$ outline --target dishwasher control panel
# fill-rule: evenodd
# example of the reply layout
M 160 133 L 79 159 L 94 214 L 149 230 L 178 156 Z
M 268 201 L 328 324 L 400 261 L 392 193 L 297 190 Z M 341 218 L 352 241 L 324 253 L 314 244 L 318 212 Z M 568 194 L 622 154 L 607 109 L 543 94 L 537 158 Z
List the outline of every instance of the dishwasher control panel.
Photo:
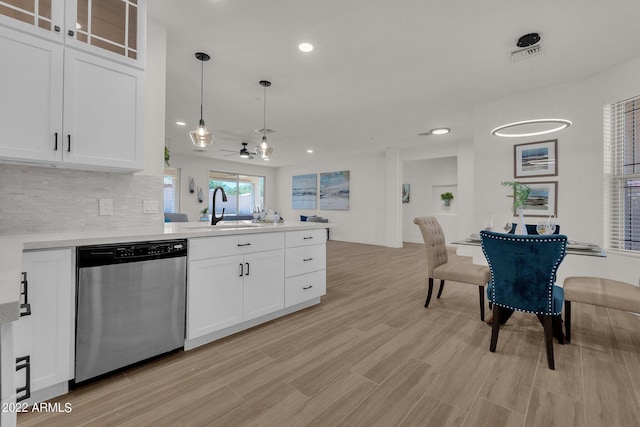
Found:
M 114 256 L 118 258 L 143 257 L 157 255 L 169 254 L 177 252 L 181 252 L 186 248 L 186 244 L 180 243 L 171 243 L 164 242 L 160 243 L 148 243 L 137 245 L 128 245 L 116 248 Z
M 178 257 L 187 255 L 187 240 L 172 240 L 170 241 L 159 241 L 139 242 L 103 245 L 83 246 L 77 248 L 77 254 L 78 268 L 131 262 Z

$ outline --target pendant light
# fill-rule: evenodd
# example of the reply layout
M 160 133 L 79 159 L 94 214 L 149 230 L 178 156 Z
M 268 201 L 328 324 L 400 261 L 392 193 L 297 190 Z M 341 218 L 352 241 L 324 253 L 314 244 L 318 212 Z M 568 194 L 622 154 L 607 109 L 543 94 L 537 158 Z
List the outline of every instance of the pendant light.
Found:
M 559 131 L 571 126 L 572 122 L 569 120 L 556 117 L 548 117 L 546 118 L 541 118 L 522 120 L 500 125 L 491 130 L 491 134 L 500 137 L 506 137 L 510 138 L 536 136 Z M 536 44 L 542 39 L 538 33 L 532 33 L 521 36 L 517 43 L 518 50 L 511 53 L 512 60 L 524 57 L 536 55 L 541 52 L 540 46 Z M 554 100 L 548 87 L 550 99 Z M 501 115 L 499 110 L 498 117 Z M 501 105 L 500 110 L 503 110 Z M 532 61 L 534 59 L 528 58 Z
M 256 154 L 265 160 L 269 160 L 270 157 L 274 149 L 268 145 L 266 134 L 266 88 L 271 86 L 271 82 L 262 79 L 259 83 L 264 89 L 264 93 L 263 100 L 264 104 L 263 115 L 263 134 L 262 139 L 260 143 L 256 148 Z
M 203 118 L 203 70 L 204 62 L 210 60 L 210 56 L 208 54 L 201 52 L 196 52 L 195 57 L 201 61 L 201 99 L 200 110 L 201 114 L 198 127 L 193 131 L 190 132 L 190 137 L 193 144 L 199 148 L 205 148 L 211 145 L 214 139 L 213 134 L 209 132 L 205 125 Z

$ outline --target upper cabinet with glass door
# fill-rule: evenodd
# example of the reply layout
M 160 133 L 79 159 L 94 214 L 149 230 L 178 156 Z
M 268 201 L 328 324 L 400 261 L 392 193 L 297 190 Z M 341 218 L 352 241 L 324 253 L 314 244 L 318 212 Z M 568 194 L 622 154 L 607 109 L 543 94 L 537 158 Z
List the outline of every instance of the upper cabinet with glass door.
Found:
M 144 51 L 146 31 L 146 0 L 0 0 L 0 24 L 42 37 L 60 41 L 71 47 L 144 69 L 145 58 Z

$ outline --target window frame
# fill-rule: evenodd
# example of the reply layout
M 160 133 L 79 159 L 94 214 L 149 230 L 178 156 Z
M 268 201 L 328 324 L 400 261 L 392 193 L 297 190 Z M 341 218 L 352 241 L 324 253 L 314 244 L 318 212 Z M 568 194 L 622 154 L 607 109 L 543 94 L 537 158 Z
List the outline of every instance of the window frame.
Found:
M 257 197 L 262 202 L 255 203 L 256 196 L 252 196 L 251 207 L 252 212 L 257 205 L 261 210 L 266 204 L 266 191 L 267 181 L 266 176 L 262 175 L 233 172 L 229 172 L 218 170 L 209 170 L 208 181 L 209 192 L 208 203 L 209 211 L 215 215 L 221 213 L 223 205 L 217 205 L 218 212 L 212 212 L 212 194 L 215 188 L 212 185 L 212 181 L 225 181 L 234 182 L 239 194 L 240 188 L 243 183 L 242 179 L 246 177 L 261 180 L 262 186 L 258 185 L 258 192 Z M 235 210 L 231 213 L 226 205 L 225 218 L 252 219 L 251 212 L 240 213 L 241 208 L 240 203 L 240 197 L 235 198 L 236 203 Z M 213 175 L 226 175 L 230 177 L 217 177 Z M 235 176 L 235 181 L 227 178 Z M 251 179 L 243 181 L 246 182 L 251 182 Z
M 607 105 L 604 109 L 604 143 L 605 198 L 609 207 L 605 212 L 605 220 L 608 225 L 607 240 L 607 247 L 611 250 L 629 254 L 640 255 L 640 95 Z

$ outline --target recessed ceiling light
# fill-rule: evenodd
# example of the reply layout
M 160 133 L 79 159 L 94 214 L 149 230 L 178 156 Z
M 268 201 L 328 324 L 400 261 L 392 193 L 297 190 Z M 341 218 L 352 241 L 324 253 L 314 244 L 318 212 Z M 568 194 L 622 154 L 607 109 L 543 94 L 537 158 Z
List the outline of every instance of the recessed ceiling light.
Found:
M 315 151 L 311 149 L 309 149 L 308 148 L 307 153 L 312 153 Z
M 310 52 L 314 49 L 313 45 L 307 42 L 302 42 L 304 43 L 300 43 L 298 47 L 300 51 L 307 53 Z
M 184 126 L 187 124 L 184 122 L 180 121 L 176 121 L 176 125 L 180 126 Z
M 433 129 L 429 132 L 433 135 L 444 135 L 450 133 L 450 129 L 448 128 L 436 128 L 434 129 Z

